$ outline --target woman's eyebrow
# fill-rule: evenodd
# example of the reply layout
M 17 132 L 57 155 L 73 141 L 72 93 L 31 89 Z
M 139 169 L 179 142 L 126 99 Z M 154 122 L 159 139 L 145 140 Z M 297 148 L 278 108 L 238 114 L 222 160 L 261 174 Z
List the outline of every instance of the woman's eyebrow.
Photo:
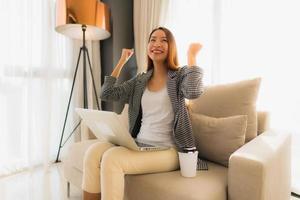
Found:
M 151 36 L 151 38 L 155 38 L 154 39 L 158 37 L 156 36 Z M 163 36 L 164 37 L 160 37 L 160 38 L 167 39 L 167 37 Z

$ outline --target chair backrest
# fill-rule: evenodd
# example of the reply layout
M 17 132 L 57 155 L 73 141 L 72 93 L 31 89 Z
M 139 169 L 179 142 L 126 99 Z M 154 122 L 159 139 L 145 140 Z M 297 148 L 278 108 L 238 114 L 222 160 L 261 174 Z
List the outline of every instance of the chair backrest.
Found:
M 269 112 L 263 111 L 259 111 L 257 112 L 258 130 L 258 135 L 262 133 L 270 128 L 269 125 L 270 117 Z M 81 130 L 82 134 L 82 140 L 91 139 L 96 139 L 95 135 L 83 124 Z M 128 105 L 126 104 L 120 116 L 124 121 L 127 126 L 128 126 Z
M 258 124 L 257 122 L 258 127 L 257 129 L 258 135 L 264 132 L 269 129 L 270 129 L 270 113 L 266 111 L 258 111 L 257 114 L 257 118 Z

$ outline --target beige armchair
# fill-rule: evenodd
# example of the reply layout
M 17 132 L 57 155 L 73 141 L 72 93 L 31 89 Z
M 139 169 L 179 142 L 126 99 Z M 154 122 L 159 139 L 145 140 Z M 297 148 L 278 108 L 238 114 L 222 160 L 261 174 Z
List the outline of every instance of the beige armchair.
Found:
M 180 175 L 180 171 L 175 171 L 162 173 L 135 175 L 126 175 L 125 182 L 125 200 L 228 200 L 290 200 L 290 189 L 291 175 L 290 156 L 291 138 L 290 134 L 277 132 L 269 129 L 269 116 L 267 112 L 257 112 L 257 129 L 258 135 L 239 148 L 229 157 L 229 168 L 213 162 L 208 162 L 208 171 L 197 171 L 197 176 L 193 178 L 185 178 Z M 68 152 L 63 160 L 64 172 L 64 177 L 68 183 L 80 188 L 82 179 L 83 159 L 85 153 L 90 145 L 98 141 L 86 127 L 82 124 L 82 133 L 85 139 L 82 141 L 71 145 Z M 127 123 L 127 111 L 125 108 L 122 115 Z
M 208 163 L 209 171 L 198 171 L 196 178 L 185 178 L 180 176 L 180 171 L 152 174 L 126 176 L 126 198 L 132 200 L 150 200 L 216 200 L 230 199 L 233 200 L 288 200 L 290 197 L 290 148 L 291 138 L 289 134 L 280 133 L 270 130 L 266 130 L 266 126 L 268 115 L 264 112 L 258 112 L 258 119 L 259 135 L 232 154 L 229 161 L 229 168 L 210 162 Z M 69 186 L 71 184 L 79 188 L 81 187 L 83 163 L 84 154 L 90 145 L 98 141 L 88 130 L 83 124 L 83 133 L 85 140 L 71 145 L 67 155 L 63 160 L 64 172 L 64 176 Z

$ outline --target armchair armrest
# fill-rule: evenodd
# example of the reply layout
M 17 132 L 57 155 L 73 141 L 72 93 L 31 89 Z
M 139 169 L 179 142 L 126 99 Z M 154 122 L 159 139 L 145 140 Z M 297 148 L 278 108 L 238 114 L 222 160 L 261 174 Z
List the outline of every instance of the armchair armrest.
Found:
M 290 200 L 291 172 L 291 135 L 276 132 L 272 130 L 268 130 L 255 138 L 240 148 L 232 154 L 229 160 L 228 181 L 228 196 L 230 200 L 276 200 Z

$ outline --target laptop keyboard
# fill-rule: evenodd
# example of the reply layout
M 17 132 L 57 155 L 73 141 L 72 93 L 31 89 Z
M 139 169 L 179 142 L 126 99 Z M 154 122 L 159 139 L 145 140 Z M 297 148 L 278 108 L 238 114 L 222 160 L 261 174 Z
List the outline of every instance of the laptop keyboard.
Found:
M 154 147 L 154 145 L 152 145 L 140 142 L 136 141 L 136 144 L 140 147 Z

